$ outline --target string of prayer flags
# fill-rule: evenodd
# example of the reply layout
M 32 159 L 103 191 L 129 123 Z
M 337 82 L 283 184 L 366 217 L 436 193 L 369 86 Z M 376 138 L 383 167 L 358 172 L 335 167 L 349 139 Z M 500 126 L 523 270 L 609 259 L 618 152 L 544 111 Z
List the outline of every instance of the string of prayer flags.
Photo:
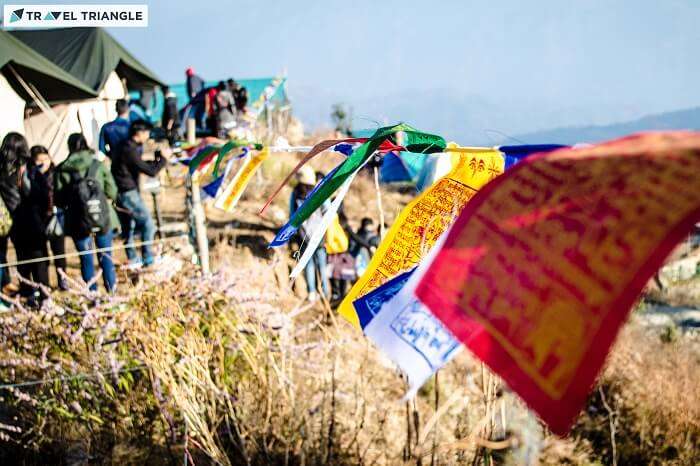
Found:
M 287 224 L 281 228 L 271 243 L 271 247 L 283 245 L 290 239 L 304 221 L 316 210 L 351 176 L 362 167 L 380 146 L 383 142 L 388 140 L 398 133 L 403 133 L 405 141 L 404 145 L 405 149 L 411 152 L 433 153 L 442 151 L 446 146 L 443 137 L 421 132 L 407 124 L 402 123 L 392 126 L 379 128 L 369 140 L 361 145 L 334 170 L 332 176 L 324 178 L 309 195 L 300 207 L 296 210 Z
M 301 168 L 305 164 L 317 155 L 338 145 L 343 144 L 350 144 L 360 142 L 365 143 L 367 138 L 347 138 L 343 139 L 324 140 L 318 143 L 302 158 L 294 168 L 273 192 L 260 211 L 261 216 L 283 188 Z
M 237 172 L 221 194 L 217 198 L 213 206 L 227 212 L 232 212 L 232 211 L 257 170 L 261 165 L 269 156 L 269 147 L 265 146 L 252 156 L 248 156 L 243 159 L 243 163 Z
M 568 146 L 556 144 L 536 144 L 532 145 L 509 145 L 496 147 L 503 154 L 505 161 L 505 169 L 508 169 L 526 157 L 536 153 L 545 152 L 568 147 Z
M 478 357 L 500 376 L 558 434 L 565 434 L 582 407 L 618 332 L 647 281 L 700 218 L 700 190 L 697 183 L 700 170 L 700 132 L 661 132 L 636 135 L 585 148 L 563 149 L 528 157 L 484 188 L 466 205 L 416 288 L 416 296 Z
M 365 272 L 352 287 L 338 309 L 339 313 L 352 324 L 359 328 L 360 324 L 353 302 L 393 277 L 416 266 L 432 247 L 435 242 L 452 223 L 464 206 L 480 188 L 503 172 L 504 162 L 500 153 L 493 148 L 463 148 L 455 152 L 456 162 L 449 173 L 421 194 L 403 209 L 374 254 Z M 453 150 L 459 147 L 451 142 L 445 150 Z

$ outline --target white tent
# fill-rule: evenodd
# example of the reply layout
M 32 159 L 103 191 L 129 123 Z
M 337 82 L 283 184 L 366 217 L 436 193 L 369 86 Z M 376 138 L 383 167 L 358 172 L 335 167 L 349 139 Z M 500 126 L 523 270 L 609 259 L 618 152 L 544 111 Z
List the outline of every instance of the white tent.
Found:
M 89 145 L 97 150 L 99 141 L 99 132 L 102 125 L 116 118 L 115 104 L 118 99 L 126 98 L 127 94 L 125 87 L 116 72 L 112 71 L 109 76 L 104 86 L 96 98 L 52 106 L 50 112 L 42 112 L 31 116 L 25 120 L 26 135 L 30 144 L 40 144 L 46 146 L 54 159 L 55 164 L 61 162 L 68 154 L 66 143 L 69 134 L 76 132 L 82 132 L 85 136 Z
M 0 106 L 0 141 L 8 132 L 18 132 L 25 135 L 24 120 L 24 116 L 25 102 L 13 89 L 7 80 L 4 75 L 0 74 L 0 102 L 2 102 L 2 106 Z

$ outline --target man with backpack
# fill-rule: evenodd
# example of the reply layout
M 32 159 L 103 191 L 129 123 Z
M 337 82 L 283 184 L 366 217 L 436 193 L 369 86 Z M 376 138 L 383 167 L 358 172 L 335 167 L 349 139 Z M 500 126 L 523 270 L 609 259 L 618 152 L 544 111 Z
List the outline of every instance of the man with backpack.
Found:
M 152 249 L 149 243 L 153 241 L 155 234 L 155 226 L 150 212 L 147 208 L 140 194 L 139 178 L 141 173 L 154 177 L 166 164 L 171 151 L 156 151 L 154 161 L 143 161 L 143 144 L 150 138 L 150 125 L 144 121 L 138 120 L 131 124 L 128 140 L 122 145 L 120 153 L 113 160 L 111 169 L 119 192 L 118 197 L 118 206 L 121 210 L 122 235 L 126 242 L 126 252 L 131 267 L 150 266 L 154 261 Z M 139 259 L 133 246 L 134 238 L 137 233 L 145 244 L 141 248 L 143 258 Z
M 54 176 L 54 193 L 56 206 L 63 209 L 65 213 L 65 231 L 73 240 L 78 251 L 83 252 L 98 249 L 111 249 L 113 234 L 118 229 L 119 221 L 111 202 L 117 199 L 117 188 L 113 177 L 103 164 L 97 159 L 93 150 L 89 148 L 85 138 L 81 133 L 74 133 L 68 137 L 69 156 L 56 169 Z M 104 284 L 108 292 L 113 292 L 116 285 L 116 275 L 111 250 L 98 252 L 99 263 L 102 269 Z M 84 254 L 80 256 L 82 278 L 88 284 L 94 276 L 94 254 Z M 97 286 L 94 282 L 90 288 L 96 291 Z

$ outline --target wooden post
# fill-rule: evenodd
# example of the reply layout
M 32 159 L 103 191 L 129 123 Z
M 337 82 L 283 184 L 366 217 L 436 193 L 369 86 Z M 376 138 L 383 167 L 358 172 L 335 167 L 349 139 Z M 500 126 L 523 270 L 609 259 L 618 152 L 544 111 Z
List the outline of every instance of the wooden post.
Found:
M 374 180 L 377 199 L 377 205 L 379 213 L 379 223 L 380 239 L 383 239 L 385 234 L 385 221 L 382 203 L 382 199 L 381 194 L 379 180 L 379 169 L 375 166 L 373 170 L 374 172 Z
M 207 233 L 205 223 L 205 215 L 201 200 L 201 193 L 198 181 L 192 180 L 190 185 L 191 189 L 192 207 L 193 211 L 195 234 L 197 249 L 200 265 L 204 274 L 209 274 L 210 270 L 209 263 L 209 249 Z
M 192 145 L 194 145 L 196 141 L 196 122 L 194 118 L 188 118 L 187 121 L 187 128 L 186 126 L 187 134 L 187 142 Z

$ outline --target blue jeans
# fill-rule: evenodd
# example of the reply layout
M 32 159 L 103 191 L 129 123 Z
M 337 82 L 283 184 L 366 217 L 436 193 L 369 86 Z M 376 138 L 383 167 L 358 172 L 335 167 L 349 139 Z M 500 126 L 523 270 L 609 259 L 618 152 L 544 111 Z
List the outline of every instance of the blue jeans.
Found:
M 327 297 L 330 297 L 329 292 L 329 282 L 327 272 L 327 254 L 325 248 L 322 246 L 317 249 L 305 267 L 305 277 L 307 284 L 307 291 L 310 293 L 317 293 L 316 274 L 317 269 L 321 278 L 323 294 Z
M 122 215 L 122 235 L 126 244 L 126 255 L 130 262 L 136 262 L 138 258 L 135 248 L 133 246 L 135 235 L 139 235 L 142 242 L 148 242 L 153 241 L 155 234 L 155 226 L 150 212 L 147 208 L 140 194 L 137 190 L 131 190 L 118 194 L 118 203 L 121 207 L 130 211 L 130 215 Z M 142 259 L 144 265 L 149 265 L 153 263 L 153 254 L 150 244 L 141 246 Z
M 103 274 L 104 285 L 108 292 L 113 292 L 116 282 L 116 274 L 111 251 L 98 253 L 98 258 Z M 82 278 L 87 283 L 95 276 L 94 259 L 93 254 L 80 255 L 81 271 Z M 113 233 L 111 231 L 107 233 L 95 235 L 95 243 L 97 249 L 108 248 L 112 246 Z M 83 238 L 73 238 L 77 250 L 81 252 L 93 249 L 93 243 L 91 235 Z M 89 288 L 94 291 L 97 291 L 97 284 L 95 283 Z

